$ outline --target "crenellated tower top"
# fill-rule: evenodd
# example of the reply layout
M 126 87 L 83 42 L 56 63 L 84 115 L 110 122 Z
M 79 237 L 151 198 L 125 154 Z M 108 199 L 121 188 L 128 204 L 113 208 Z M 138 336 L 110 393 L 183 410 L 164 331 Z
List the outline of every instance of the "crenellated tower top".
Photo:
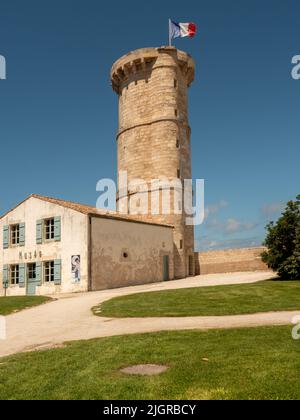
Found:
M 115 62 L 111 70 L 111 75 L 112 87 L 117 94 L 133 80 L 135 75 L 138 80 L 144 74 L 161 65 L 166 66 L 167 64 L 165 58 L 167 53 L 170 57 L 169 65 L 178 66 L 181 70 L 186 79 L 188 88 L 194 80 L 195 70 L 195 66 L 193 58 L 188 53 L 178 50 L 174 47 L 166 46 L 167 47 L 151 48 L 145 48 L 136 50 L 125 55 Z M 162 53 L 164 56 L 164 63 L 160 63 L 160 57 Z

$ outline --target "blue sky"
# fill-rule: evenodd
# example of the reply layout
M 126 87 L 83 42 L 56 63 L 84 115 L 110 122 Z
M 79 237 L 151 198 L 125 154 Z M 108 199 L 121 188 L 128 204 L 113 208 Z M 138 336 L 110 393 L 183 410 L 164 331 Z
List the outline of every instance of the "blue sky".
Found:
M 182 22 L 195 21 L 199 27 L 199 35 L 193 40 L 185 39 L 176 41 L 177 47 L 192 53 L 197 65 L 196 79 L 190 91 L 190 123 L 192 128 L 193 178 L 205 178 L 207 216 L 205 224 L 196 231 L 197 247 L 203 249 L 258 245 L 264 236 L 264 227 L 267 221 L 278 217 L 283 203 L 300 193 L 299 140 L 300 82 L 291 78 L 291 58 L 300 53 L 300 29 L 299 22 L 300 4 L 298 0 L 212 0 L 183 2 L 175 0 L 143 2 L 139 1 L 59 0 L 46 1 L 34 0 L 1 0 L 0 19 L 0 54 L 5 56 L 7 61 L 7 80 L 0 82 L 0 120 L 1 164 L 0 213 L 4 212 L 33 192 L 95 205 L 97 199 L 96 184 L 100 178 L 116 178 L 116 164 L 117 97 L 111 90 L 109 76 L 111 64 L 121 55 L 138 48 L 165 45 L 168 37 L 168 17 Z

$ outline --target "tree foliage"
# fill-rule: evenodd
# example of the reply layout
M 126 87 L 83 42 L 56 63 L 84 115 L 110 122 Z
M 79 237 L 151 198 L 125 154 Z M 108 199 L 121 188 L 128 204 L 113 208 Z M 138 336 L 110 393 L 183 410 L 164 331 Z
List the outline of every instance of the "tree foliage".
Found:
M 267 248 L 267 251 L 262 254 L 262 259 L 272 269 L 277 272 L 282 279 L 291 280 L 300 280 L 300 194 L 295 201 L 288 202 L 285 210 L 282 215 L 276 223 L 272 222 L 266 226 L 267 236 L 264 244 Z

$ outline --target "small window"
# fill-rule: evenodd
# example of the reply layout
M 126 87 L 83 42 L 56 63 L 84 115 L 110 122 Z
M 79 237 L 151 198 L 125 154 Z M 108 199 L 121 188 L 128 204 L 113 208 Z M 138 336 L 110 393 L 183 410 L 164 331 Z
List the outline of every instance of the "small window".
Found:
M 176 148 L 179 149 L 180 147 L 180 141 L 178 138 L 176 141 Z
M 180 179 L 181 177 L 181 172 L 179 168 L 177 171 L 177 178 Z
M 10 284 L 13 285 L 18 285 L 19 283 L 19 265 L 12 265 L 10 268 Z
M 28 279 L 31 280 L 35 280 L 36 278 L 36 265 L 35 263 L 32 263 L 28 264 Z
M 18 223 L 17 225 L 13 225 L 10 227 L 11 235 L 11 245 L 19 245 L 20 241 L 20 227 Z
M 174 88 L 176 89 L 178 84 L 177 81 L 177 79 L 174 79 Z
M 124 252 L 123 254 L 123 258 L 126 259 L 128 258 L 128 253 Z
M 44 234 L 45 240 L 53 240 L 55 237 L 54 229 L 55 223 L 54 218 L 50 218 L 52 219 L 46 219 L 44 222 Z
M 44 279 L 45 283 L 49 283 L 54 282 L 54 261 L 49 261 L 44 263 Z
M 183 240 L 180 240 L 180 248 L 182 251 L 183 247 Z
M 178 111 L 179 110 L 175 109 L 175 114 L 176 118 L 178 115 Z

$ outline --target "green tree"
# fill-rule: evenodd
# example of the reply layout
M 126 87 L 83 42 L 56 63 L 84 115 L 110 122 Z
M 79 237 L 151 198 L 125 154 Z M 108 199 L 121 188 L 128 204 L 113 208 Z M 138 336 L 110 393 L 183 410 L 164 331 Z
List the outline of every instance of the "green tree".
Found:
M 300 280 L 300 194 L 295 201 L 290 201 L 282 215 L 276 223 L 272 222 L 266 226 L 267 236 L 264 244 L 267 248 L 267 251 L 262 254 L 263 261 L 272 269 L 277 272 L 282 279 L 291 280 Z

